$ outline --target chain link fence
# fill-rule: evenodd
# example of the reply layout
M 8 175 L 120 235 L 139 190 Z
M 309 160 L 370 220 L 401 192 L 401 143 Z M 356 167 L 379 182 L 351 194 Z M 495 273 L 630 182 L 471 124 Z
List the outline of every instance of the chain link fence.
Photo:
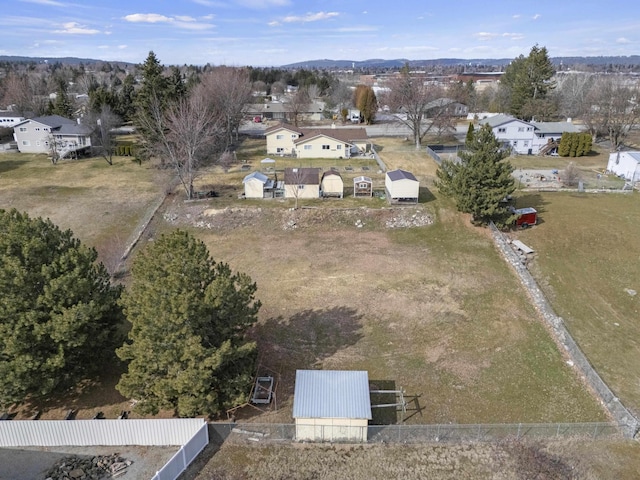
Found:
M 420 425 L 370 425 L 362 428 L 367 430 L 368 443 L 411 443 L 415 444 L 441 442 L 497 441 L 508 438 L 565 438 L 569 437 L 598 438 L 622 437 L 622 427 L 614 423 L 570 423 L 536 424 L 518 423 L 520 424 L 462 424 Z M 278 443 L 291 442 L 296 440 L 295 424 L 264 424 L 250 423 L 244 424 L 214 423 L 209 425 L 211 441 L 221 443 L 225 441 L 236 443 Z M 331 438 L 335 426 L 318 427 L 318 438 Z M 327 428 L 328 432 L 322 432 L 322 428 Z

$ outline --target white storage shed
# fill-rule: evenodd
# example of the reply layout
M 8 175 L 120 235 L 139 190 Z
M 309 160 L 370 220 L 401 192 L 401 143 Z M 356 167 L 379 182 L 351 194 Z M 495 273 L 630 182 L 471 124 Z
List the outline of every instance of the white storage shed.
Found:
M 368 421 L 372 419 L 368 375 L 368 371 L 297 370 L 294 395 L 293 415 L 295 422 L 297 440 L 320 442 L 324 441 L 367 442 Z
M 611 153 L 609 159 L 607 167 L 608 171 L 626 179 L 626 180 L 634 182 L 640 181 L 640 151 L 626 151 L 624 152 L 617 152 Z
M 385 181 L 385 188 L 388 201 L 393 204 L 408 203 L 418 204 L 419 194 L 419 183 L 415 176 L 411 173 L 400 169 L 386 172 Z

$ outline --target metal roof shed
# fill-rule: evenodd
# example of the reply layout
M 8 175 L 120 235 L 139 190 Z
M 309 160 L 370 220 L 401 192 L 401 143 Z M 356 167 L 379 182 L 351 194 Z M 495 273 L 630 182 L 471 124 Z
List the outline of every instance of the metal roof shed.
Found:
M 399 169 L 386 172 L 385 181 L 385 187 L 387 198 L 391 204 L 395 204 L 410 203 L 417 204 L 419 197 L 419 183 L 415 176 L 410 172 Z
M 364 371 L 302 370 L 297 369 L 294 396 L 293 416 L 295 420 L 297 440 L 314 441 L 337 441 L 366 442 L 368 420 L 372 419 L 368 377 L 368 372 Z

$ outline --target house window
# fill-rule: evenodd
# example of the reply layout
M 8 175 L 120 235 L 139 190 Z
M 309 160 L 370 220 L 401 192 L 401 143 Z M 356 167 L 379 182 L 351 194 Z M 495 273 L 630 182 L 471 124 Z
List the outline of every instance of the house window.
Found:
M 41 128 L 37 127 L 36 126 L 35 131 L 40 131 L 40 129 Z
M 366 183 L 359 183 L 357 188 L 364 189 L 368 188 L 368 184 Z
M 532 131 L 532 128 L 534 127 L 527 127 L 527 131 Z
M 338 149 L 336 150 L 341 150 L 342 149 L 342 145 L 338 144 L 336 148 Z
M 298 137 L 298 135 L 296 134 L 292 134 L 291 137 L 293 139 L 297 139 Z
M 523 141 L 523 146 L 526 147 L 528 147 L 529 142 L 526 140 Z
M 518 132 L 523 132 L 525 131 L 525 127 L 518 127 Z
M 22 143 L 23 146 L 30 146 L 30 141 L 26 140 L 23 140 Z
M 280 134 L 278 134 L 277 136 L 276 134 L 276 139 L 279 140 L 280 140 L 284 139 L 284 135 Z
M 284 148 L 280 147 L 279 146 L 276 150 L 276 153 L 284 153 Z
M 27 128 L 25 127 L 20 127 L 19 131 L 22 132 L 26 132 L 27 130 Z
M 330 149 L 330 145 L 322 145 L 322 149 L 324 150 L 328 150 Z
M 304 145 L 304 150 L 310 150 L 312 149 L 312 145 Z
M 515 140 L 513 142 L 513 146 L 515 149 L 518 145 L 518 142 L 519 141 Z
M 303 190 L 305 186 L 306 185 L 298 185 L 297 188 L 298 186 L 298 190 Z
M 506 129 L 505 127 L 502 127 L 498 128 L 498 133 L 506 133 Z

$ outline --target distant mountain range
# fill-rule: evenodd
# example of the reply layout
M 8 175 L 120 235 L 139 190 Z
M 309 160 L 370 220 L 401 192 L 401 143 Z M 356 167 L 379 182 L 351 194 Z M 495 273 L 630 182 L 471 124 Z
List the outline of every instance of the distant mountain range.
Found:
M 399 68 L 407 64 L 412 68 L 443 66 L 448 67 L 461 66 L 487 69 L 489 67 L 502 67 L 509 64 L 514 58 L 488 59 L 441 58 L 426 60 L 391 59 L 370 59 L 362 61 L 346 60 L 319 59 L 293 63 L 279 66 L 279 68 L 294 69 L 302 68 L 315 69 L 392 69 Z M 562 57 L 551 57 L 552 62 L 556 65 L 563 65 L 568 68 L 577 65 L 605 66 L 610 65 L 640 65 L 640 54 L 630 56 Z M 134 65 L 128 62 L 69 57 L 58 58 L 46 57 L 9 56 L 0 54 L 0 62 L 53 63 L 57 62 L 70 65 L 104 63 L 113 63 L 121 65 Z
M 455 66 L 486 67 L 501 67 L 509 64 L 514 58 L 486 59 L 439 58 L 441 59 L 421 60 L 393 59 L 388 60 L 382 59 L 371 59 L 362 61 L 322 59 L 293 63 L 281 66 L 281 68 L 291 68 L 346 69 L 399 68 L 407 64 L 412 68 L 442 66 L 450 67 Z M 556 65 L 563 65 L 567 67 L 574 65 L 640 65 L 640 54 L 631 56 L 566 57 L 552 57 L 551 61 Z

